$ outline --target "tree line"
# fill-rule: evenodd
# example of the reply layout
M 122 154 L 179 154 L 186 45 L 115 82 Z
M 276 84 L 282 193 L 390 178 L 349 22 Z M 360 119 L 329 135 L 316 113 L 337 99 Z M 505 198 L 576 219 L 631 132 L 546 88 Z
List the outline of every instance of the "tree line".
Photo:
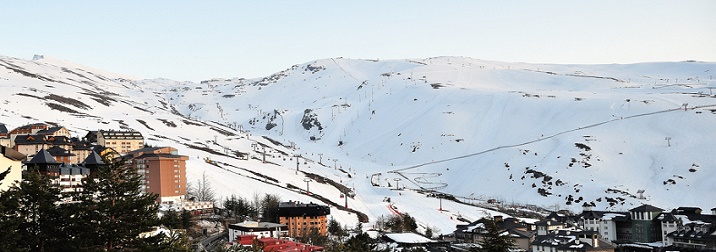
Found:
M 171 213 L 174 217 L 166 215 L 160 219 L 158 213 L 157 195 L 142 193 L 141 186 L 143 181 L 138 173 L 123 161 L 116 161 L 105 159 L 107 166 L 98 168 L 96 176 L 83 179 L 78 190 L 68 193 L 61 193 L 61 188 L 48 177 L 40 173 L 37 167 L 28 167 L 21 182 L 13 184 L 9 190 L 0 193 L 0 247 L 0 251 L 183 251 L 188 251 L 189 246 L 186 236 L 181 232 L 172 232 L 168 235 L 143 235 L 170 219 L 174 221 L 173 227 L 191 226 L 185 214 Z M 176 222 L 174 216 L 183 221 Z

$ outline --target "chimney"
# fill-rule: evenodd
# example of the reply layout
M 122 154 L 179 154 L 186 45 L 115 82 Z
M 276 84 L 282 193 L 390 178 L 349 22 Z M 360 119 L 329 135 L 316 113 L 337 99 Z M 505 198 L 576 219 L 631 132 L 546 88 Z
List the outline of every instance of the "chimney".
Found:
M 493 217 L 493 221 L 496 223 L 504 221 L 503 220 L 503 216 L 499 215 Z
M 596 234 L 593 234 L 592 237 L 592 244 L 593 248 L 597 248 L 599 246 L 598 237 Z

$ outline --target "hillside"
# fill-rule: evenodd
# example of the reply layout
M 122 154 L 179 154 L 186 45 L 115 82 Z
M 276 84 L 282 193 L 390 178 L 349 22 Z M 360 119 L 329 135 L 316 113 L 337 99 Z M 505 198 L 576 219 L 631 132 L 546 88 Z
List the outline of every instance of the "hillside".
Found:
M 304 194 L 306 176 L 313 176 L 310 191 L 337 205 L 343 205 L 339 183 L 355 190 L 356 196 L 348 201 L 348 207 L 369 216 L 371 222 L 394 213 L 384 200 L 387 196 L 398 210 L 408 212 L 424 224 L 438 227 L 444 233 L 451 232 L 460 217 L 471 220 L 495 212 L 444 200 L 442 215 L 438 210 L 440 202 L 411 190 L 390 190 L 397 187 L 447 193 L 466 202 L 483 203 L 489 200 L 579 211 L 585 203 L 599 209 L 625 210 L 645 202 L 666 209 L 678 206 L 713 208 L 716 186 L 713 182 L 716 144 L 716 96 L 710 95 L 716 64 L 699 62 L 649 63 L 622 65 L 553 65 L 495 62 L 455 57 L 409 60 L 371 60 L 325 59 L 294 66 L 261 79 L 216 79 L 195 83 L 161 79 L 139 80 L 56 60 L 40 59 L 31 61 L 0 56 L 0 101 L 3 105 L 0 120 L 10 128 L 39 121 L 59 123 L 81 136 L 88 130 L 130 128 L 141 131 L 151 145 L 171 145 L 190 158 L 187 172 L 193 182 L 206 170 L 220 197 L 235 194 L 250 198 L 254 193 L 277 193 L 285 200 L 319 201 Z M 348 226 L 356 222 L 356 214 L 332 208 L 332 216 Z M 266 146 L 267 163 L 262 162 L 262 146 Z

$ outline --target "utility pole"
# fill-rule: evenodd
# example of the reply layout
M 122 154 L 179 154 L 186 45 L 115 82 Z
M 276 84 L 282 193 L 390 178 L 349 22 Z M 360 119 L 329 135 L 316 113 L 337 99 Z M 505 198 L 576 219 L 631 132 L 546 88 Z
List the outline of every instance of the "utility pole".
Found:
M 320 153 L 318 154 L 319 156 L 319 162 L 318 163 L 322 165 L 322 155 L 324 154 Z
M 262 162 L 265 163 L 266 163 L 266 152 L 265 147 L 264 145 L 260 145 L 262 146 L 263 154 L 263 158 Z
M 334 170 L 337 170 L 337 159 L 333 159 L 334 163 Z
M 296 170 L 298 173 L 299 169 L 299 158 L 302 156 L 298 155 L 293 156 L 296 158 Z
M 438 196 L 440 204 L 439 211 L 441 212 L 443 211 L 442 204 L 442 196 Z
M 308 195 L 310 195 L 309 184 L 309 183 L 311 180 L 310 178 L 306 178 L 302 181 L 306 182 L 307 186 L 306 193 Z
M 348 208 L 347 200 L 348 198 L 348 191 L 347 189 L 344 193 L 345 204 L 345 208 Z

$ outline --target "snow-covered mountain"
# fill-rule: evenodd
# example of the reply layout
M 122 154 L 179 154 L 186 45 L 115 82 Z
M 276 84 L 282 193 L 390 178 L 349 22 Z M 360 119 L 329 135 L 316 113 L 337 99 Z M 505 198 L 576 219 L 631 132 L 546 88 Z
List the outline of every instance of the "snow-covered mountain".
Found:
M 129 128 L 141 131 L 152 145 L 171 145 L 190 157 L 187 172 L 193 182 L 205 171 L 220 196 L 277 193 L 285 200 L 318 201 L 302 192 L 306 187 L 305 177 L 312 177 L 309 190 L 334 205 L 343 206 L 342 186 L 354 189 L 356 196 L 348 199 L 348 207 L 369 217 L 371 222 L 396 210 L 408 212 L 424 225 L 435 226 L 444 233 L 451 232 L 461 219 L 472 220 L 495 212 L 443 199 L 443 212 L 438 211 L 440 200 L 416 191 L 434 191 L 449 194 L 467 203 L 499 202 L 578 210 L 585 204 L 598 209 L 625 210 L 646 202 L 667 209 L 679 206 L 696 206 L 708 209 L 716 207 L 716 130 L 716 96 L 711 95 L 716 64 L 699 62 L 651 63 L 621 65 L 553 65 L 497 62 L 455 57 L 445 57 L 411 60 L 371 60 L 327 59 L 301 64 L 261 79 L 215 79 L 194 83 L 162 79 L 140 80 L 47 58 L 30 61 L 0 56 L 0 121 L 10 128 L 41 121 L 61 124 L 80 136 L 88 130 Z M 357 221 L 356 214 L 333 207 L 331 216 L 350 226 Z M 266 145 L 267 163 L 260 162 Z M 397 187 L 416 190 L 390 190 Z

